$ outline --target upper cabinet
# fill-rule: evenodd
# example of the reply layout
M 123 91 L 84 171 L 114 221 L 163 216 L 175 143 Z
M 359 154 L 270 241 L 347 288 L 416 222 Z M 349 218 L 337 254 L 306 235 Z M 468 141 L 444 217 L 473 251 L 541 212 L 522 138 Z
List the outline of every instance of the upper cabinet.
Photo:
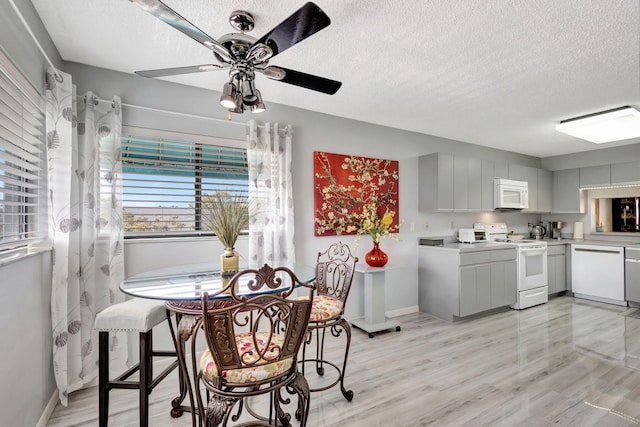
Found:
M 523 211 L 537 212 L 539 211 L 538 204 L 538 169 L 532 167 L 513 164 L 509 164 L 509 179 L 528 182 L 529 207 Z
M 579 169 L 579 187 L 582 188 L 605 186 L 611 185 L 611 165 L 599 165 L 601 166 L 584 167 Z
M 421 211 L 430 212 L 469 212 L 494 211 L 494 178 L 506 178 L 529 182 L 529 212 L 551 212 L 551 172 L 527 166 L 515 165 L 443 153 L 434 153 L 419 157 L 419 207 Z
M 452 154 L 436 153 L 430 155 L 420 156 L 419 161 L 419 210 L 429 212 L 438 211 L 452 211 L 454 205 L 453 201 L 454 195 L 453 185 L 454 177 L 454 162 Z
M 443 153 L 435 153 L 419 157 L 419 208 L 423 211 L 434 211 L 449 212 L 456 211 L 463 212 L 478 211 L 482 210 L 482 193 L 484 186 L 482 180 L 483 165 L 481 160 Z
M 537 172 L 538 183 L 537 188 L 537 206 L 538 212 L 551 212 L 553 208 L 553 172 L 543 169 L 538 169 Z
M 625 184 L 640 183 L 640 162 L 636 161 L 634 162 L 620 163 L 611 165 L 611 184 L 614 185 Z
M 559 170 L 553 172 L 553 213 L 583 213 L 580 192 L 580 170 L 576 168 L 574 169 Z
M 454 174 L 453 185 L 453 211 L 481 211 L 482 171 L 481 160 L 458 156 L 454 156 L 454 165 L 453 170 Z

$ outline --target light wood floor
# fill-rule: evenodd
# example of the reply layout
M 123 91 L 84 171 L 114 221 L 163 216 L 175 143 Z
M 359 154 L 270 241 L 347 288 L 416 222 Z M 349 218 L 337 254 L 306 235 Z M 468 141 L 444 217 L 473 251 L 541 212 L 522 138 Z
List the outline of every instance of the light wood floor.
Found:
M 453 324 L 419 313 L 399 317 L 403 331 L 378 333 L 372 340 L 362 331 L 354 329 L 347 373 L 347 385 L 355 394 L 353 402 L 347 402 L 336 387 L 320 393 L 313 393 L 309 426 L 347 426 L 351 427 L 394 426 L 602 426 L 640 426 L 640 311 L 565 297 L 554 298 L 547 304 L 520 311 L 510 310 L 482 318 Z M 47 426 L 97 426 L 97 389 L 93 388 L 72 394 L 68 408 L 58 405 Z M 151 426 L 190 426 L 188 413 L 176 420 L 169 417 L 170 401 L 177 389 L 177 375 L 171 375 L 151 395 Z M 137 426 L 137 394 L 133 391 L 116 390 L 111 393 L 110 426 Z M 318 379 L 308 374 L 311 385 Z M 332 355 L 340 351 L 333 346 Z

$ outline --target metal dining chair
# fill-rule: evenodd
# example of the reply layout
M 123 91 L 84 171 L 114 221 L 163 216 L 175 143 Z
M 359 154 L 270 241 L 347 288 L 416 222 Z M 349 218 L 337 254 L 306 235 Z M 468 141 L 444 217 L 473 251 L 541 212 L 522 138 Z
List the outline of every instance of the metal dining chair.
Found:
M 259 269 L 243 270 L 236 274 L 222 292 L 229 295 L 224 304 L 212 305 L 207 303 L 210 297 L 206 293 L 202 295 L 202 325 L 208 348 L 199 359 L 196 387 L 199 412 L 206 426 L 227 426 L 230 421 L 237 421 L 241 414 L 257 418 L 259 425 L 290 425 L 291 416 L 282 409 L 282 403 L 292 400 L 282 398 L 282 390 L 297 394 L 298 400 L 295 415 L 300 421 L 300 426 L 305 426 L 309 410 L 310 394 L 307 381 L 298 370 L 298 352 L 304 340 L 309 320 L 314 285 L 301 283 L 292 271 L 284 267 L 272 267 L 266 264 Z M 251 405 L 250 398 L 264 394 L 269 395 L 268 415 Z M 249 280 L 248 287 L 253 295 L 238 295 L 236 282 Z M 308 291 L 308 296 L 303 299 L 291 298 L 295 288 Z M 207 401 L 203 400 L 202 385 L 206 391 Z
M 307 339 L 303 345 L 302 356 L 302 374 L 306 373 L 304 367 L 308 362 L 314 362 L 317 374 L 323 376 L 325 372 L 325 364 L 335 368 L 339 377 L 332 383 L 323 387 L 313 388 L 311 392 L 327 390 L 339 383 L 343 396 L 350 402 L 353 398 L 353 392 L 345 388 L 344 381 L 351 340 L 351 331 L 350 324 L 343 316 L 346 303 L 355 271 L 355 264 L 359 261 L 357 257 L 353 256 L 348 245 L 339 242 L 331 245 L 326 251 L 318 253 L 316 268 L 316 294 L 313 301 Z M 327 360 L 324 355 L 325 336 L 328 329 L 333 337 L 339 337 L 344 330 L 346 337 L 346 343 L 344 356 L 341 369 L 337 364 Z M 316 358 L 306 358 L 307 345 L 311 345 L 314 334 L 316 338 Z

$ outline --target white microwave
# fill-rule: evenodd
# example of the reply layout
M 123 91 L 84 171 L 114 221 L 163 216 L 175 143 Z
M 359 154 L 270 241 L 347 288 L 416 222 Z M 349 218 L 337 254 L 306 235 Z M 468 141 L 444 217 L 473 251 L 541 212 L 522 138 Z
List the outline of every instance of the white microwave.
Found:
M 524 181 L 508 180 L 509 179 L 494 178 L 494 208 L 500 210 L 519 210 L 528 208 L 528 182 Z

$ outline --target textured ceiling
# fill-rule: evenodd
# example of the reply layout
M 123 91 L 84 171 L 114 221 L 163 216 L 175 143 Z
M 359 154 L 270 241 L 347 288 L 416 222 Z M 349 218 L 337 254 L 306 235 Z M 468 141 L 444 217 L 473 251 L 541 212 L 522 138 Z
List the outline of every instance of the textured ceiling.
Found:
M 266 103 L 274 102 L 334 115 L 541 157 L 605 148 L 556 132 L 555 124 L 561 120 L 625 105 L 640 107 L 640 77 L 638 0 L 441 0 L 419 1 L 378 0 L 315 0 L 331 19 L 333 24 L 273 59 L 269 63 L 344 82 L 337 94 L 330 96 L 269 80 L 258 74 L 256 81 Z M 125 0 L 32 0 L 63 59 L 128 73 L 141 70 L 215 63 L 209 50 Z M 258 38 L 299 8 L 303 1 L 166 0 L 165 3 L 214 38 L 233 31 L 227 20 L 232 10 L 245 9 L 254 15 L 257 27 L 250 33 Z M 227 79 L 227 72 L 219 71 L 166 79 L 179 83 L 219 90 Z M 607 147 L 640 142 L 636 139 L 607 144 Z

